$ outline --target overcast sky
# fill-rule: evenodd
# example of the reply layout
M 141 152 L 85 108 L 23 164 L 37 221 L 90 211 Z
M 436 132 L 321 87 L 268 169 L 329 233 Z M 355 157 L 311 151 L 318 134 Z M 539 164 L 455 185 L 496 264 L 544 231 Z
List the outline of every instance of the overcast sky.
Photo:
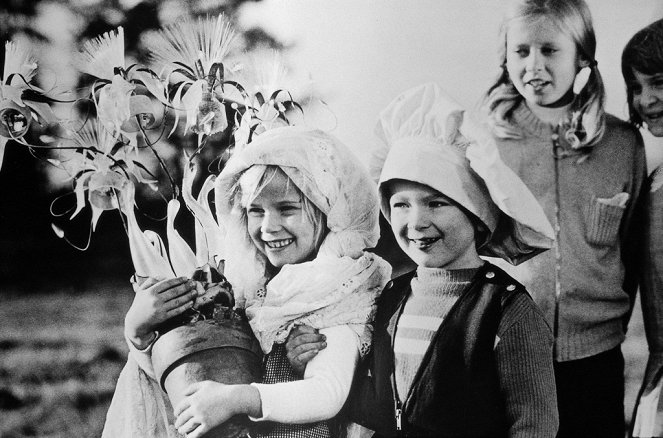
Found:
M 324 0 L 265 0 L 259 3 L 248 3 L 244 11 L 242 23 L 246 26 L 259 23 L 292 47 L 288 55 L 293 74 L 301 80 L 312 79 L 315 89 L 325 98 L 336 119 L 331 119 L 325 112 L 317 123 L 328 129 L 333 126 L 333 132 L 352 147 L 363 161 L 367 159 L 367 147 L 373 140 L 372 134 L 378 112 L 398 93 L 412 86 L 428 81 L 435 81 L 465 107 L 474 107 L 498 72 L 497 36 L 503 1 L 497 0 Z M 621 50 L 633 33 L 653 20 L 663 17 L 663 0 L 587 0 L 593 15 L 598 44 L 597 60 L 608 91 L 607 110 L 619 117 L 626 118 L 625 93 L 620 71 Z M 663 146 L 658 146 L 650 156 L 651 162 L 663 159 Z

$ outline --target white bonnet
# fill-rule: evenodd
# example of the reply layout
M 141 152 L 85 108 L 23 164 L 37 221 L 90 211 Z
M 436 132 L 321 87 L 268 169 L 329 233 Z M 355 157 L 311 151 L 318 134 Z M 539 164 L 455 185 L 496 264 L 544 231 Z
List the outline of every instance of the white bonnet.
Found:
M 244 171 L 254 165 L 278 165 L 309 200 L 325 214 L 327 227 L 330 231 L 322 244 L 319 253 L 340 256 L 358 257 L 363 249 L 374 247 L 379 237 L 378 217 L 379 213 L 377 191 L 375 184 L 359 161 L 347 147 L 334 137 L 322 131 L 299 127 L 288 126 L 270 130 L 254 139 L 247 147 L 233 155 L 217 179 L 215 187 L 216 208 L 221 222 L 228 222 L 223 218 L 233 214 L 233 201 L 231 191 Z
M 500 257 L 513 264 L 517 264 L 551 247 L 555 234 L 541 207 L 529 190 L 513 171 L 501 161 L 496 145 L 485 129 L 465 116 L 465 111 L 435 84 L 427 83 L 404 92 L 391 102 L 380 114 L 375 134 L 383 141 L 375 150 L 371 158 L 371 174 L 378 182 L 381 198 L 381 207 L 386 219 L 390 219 L 389 203 L 384 192 L 384 183 L 394 179 L 410 180 L 429 186 L 452 199 L 479 219 L 491 233 L 489 239 L 479 250 L 480 255 Z

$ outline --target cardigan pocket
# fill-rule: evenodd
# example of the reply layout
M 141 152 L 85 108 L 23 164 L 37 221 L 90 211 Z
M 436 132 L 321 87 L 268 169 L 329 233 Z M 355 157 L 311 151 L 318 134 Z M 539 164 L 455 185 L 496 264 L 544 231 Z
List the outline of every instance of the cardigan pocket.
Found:
M 591 200 L 587 205 L 585 213 L 586 223 L 586 227 L 585 232 L 587 241 L 592 244 L 599 245 L 610 245 L 616 242 L 621 222 L 621 219 L 625 211 L 630 195 L 625 192 L 621 192 L 610 198 L 600 198 L 592 196 Z

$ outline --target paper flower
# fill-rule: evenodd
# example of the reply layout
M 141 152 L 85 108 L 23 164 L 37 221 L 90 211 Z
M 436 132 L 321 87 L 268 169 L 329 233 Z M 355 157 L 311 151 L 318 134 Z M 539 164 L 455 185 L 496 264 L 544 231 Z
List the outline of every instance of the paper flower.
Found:
M 151 100 L 148 96 L 136 93 L 138 84 L 142 85 L 157 98 L 162 101 L 166 100 L 165 88 L 156 75 L 144 69 L 138 69 L 135 65 L 125 68 L 124 37 L 123 27 L 119 26 L 116 31 L 107 32 L 100 36 L 84 43 L 83 50 L 78 54 L 77 63 L 80 70 L 97 78 L 92 94 L 97 108 L 97 116 L 108 128 L 126 135 L 135 142 L 135 136 L 130 134 L 143 129 L 149 129 L 154 127 L 156 118 Z
M 89 202 L 92 210 L 92 232 L 96 229 L 97 222 L 102 212 L 121 208 L 119 198 L 129 189 L 134 190 L 134 180 L 156 188 L 156 181 L 143 164 L 138 161 L 137 150 L 122 141 L 116 133 L 110 130 L 98 119 L 90 119 L 80 130 L 70 131 L 70 137 L 54 148 L 66 151 L 75 151 L 62 159 L 48 159 L 50 163 L 67 172 L 74 181 L 74 191 L 76 198 L 76 205 L 70 218 L 74 219 Z M 148 176 L 143 175 L 147 172 Z
M 165 27 L 147 39 L 147 49 L 151 54 L 153 61 L 162 66 L 162 70 L 167 71 L 169 80 L 179 80 L 172 102 L 174 107 L 186 111 L 186 123 L 184 134 L 190 130 L 195 133 L 208 136 L 226 129 L 228 125 L 224 105 L 219 98 L 225 75 L 223 63 L 229 52 L 235 33 L 226 17 L 220 14 L 216 19 L 210 18 L 186 19 Z M 176 115 L 174 131 L 180 116 Z
M 27 133 L 34 119 L 41 123 L 53 123 L 56 118 L 50 107 L 48 102 L 53 100 L 42 90 L 31 84 L 37 69 L 37 63 L 29 46 L 22 42 L 14 42 L 10 41 L 5 44 L 5 60 L 2 79 L 0 83 L 0 169 L 2 165 L 5 145 L 11 139 L 28 146 L 23 138 Z
M 285 114 L 289 107 L 295 107 L 301 110 L 299 104 L 295 102 L 286 87 L 287 70 L 281 52 L 274 50 L 260 51 L 249 55 L 248 68 L 242 70 L 242 78 L 243 84 L 242 88 L 245 92 L 245 103 L 246 109 L 237 124 L 237 128 L 234 134 L 235 148 L 240 149 L 246 146 L 251 140 L 253 135 L 259 135 L 267 130 L 290 124 Z
M 216 267 L 222 257 L 223 251 L 222 245 L 223 233 L 213 216 L 208 202 L 207 197 L 213 185 L 213 177 L 207 179 L 200 192 L 198 198 L 194 198 L 191 191 L 195 172 L 194 168 L 186 166 L 183 188 L 183 196 L 186 204 L 196 220 L 196 249 L 195 253 L 175 228 L 175 219 L 180 209 L 180 201 L 171 199 L 168 204 L 167 227 L 168 250 L 159 236 L 150 230 L 142 231 L 137 222 L 134 211 L 134 192 L 132 188 L 122 193 L 122 210 L 127 218 L 126 222 L 131 254 L 137 277 L 151 277 L 163 279 L 178 276 L 187 276 L 191 277 L 196 270 L 208 266 Z

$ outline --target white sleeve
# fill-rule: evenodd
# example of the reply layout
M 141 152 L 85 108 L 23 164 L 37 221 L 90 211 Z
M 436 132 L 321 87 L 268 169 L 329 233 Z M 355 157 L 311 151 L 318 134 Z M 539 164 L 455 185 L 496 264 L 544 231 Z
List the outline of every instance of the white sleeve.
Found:
M 151 359 L 151 352 L 153 344 L 156 339 L 149 344 L 145 349 L 139 350 L 125 335 L 125 340 L 129 347 L 129 355 L 132 356 L 139 366 L 152 379 L 156 380 L 155 374 Z
M 319 331 L 326 336 L 327 347 L 319 352 L 307 365 L 303 380 L 271 384 L 251 384 L 259 390 L 262 406 L 262 418 L 250 418 L 255 421 L 269 420 L 281 423 L 300 424 L 325 420 L 333 417 L 340 411 L 348 396 L 356 367 L 359 359 L 359 345 L 356 333 L 346 325 L 324 328 Z

